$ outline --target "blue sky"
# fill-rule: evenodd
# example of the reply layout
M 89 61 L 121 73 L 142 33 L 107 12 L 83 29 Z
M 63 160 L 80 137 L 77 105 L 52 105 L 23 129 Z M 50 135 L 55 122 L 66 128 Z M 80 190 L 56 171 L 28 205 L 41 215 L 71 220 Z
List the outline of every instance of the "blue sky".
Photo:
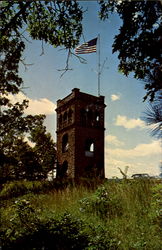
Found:
M 109 19 L 104 22 L 100 21 L 97 15 L 98 5 L 95 1 L 81 1 L 83 8 L 88 10 L 84 13 L 83 28 L 84 39 L 88 41 L 96 37 L 100 33 L 101 65 L 106 60 L 105 66 L 101 76 L 101 95 L 105 95 L 105 102 L 107 106 L 105 112 L 105 126 L 106 130 L 105 135 L 105 169 L 107 177 L 117 176 L 122 177 L 118 168 L 119 167 L 123 170 L 129 165 L 128 174 L 130 176 L 135 173 L 148 173 L 151 175 L 158 175 L 161 156 L 160 142 L 151 137 L 147 128 L 141 119 L 142 113 L 147 108 L 147 102 L 143 103 L 143 97 L 145 94 L 144 87 L 144 83 L 134 79 L 132 74 L 127 78 L 119 72 L 117 68 L 119 62 L 116 54 L 112 54 L 112 45 L 114 36 L 118 33 L 121 21 L 117 15 L 111 15 Z M 29 107 L 25 112 L 34 114 L 45 113 L 47 117 L 45 122 L 47 129 L 52 135 L 55 141 L 56 120 L 55 109 L 57 100 L 63 98 L 70 93 L 73 88 L 78 87 L 81 92 L 85 92 L 94 95 L 98 95 L 97 84 L 97 73 L 98 55 L 94 53 L 81 56 L 88 62 L 83 64 L 74 56 L 70 57 L 69 67 L 73 69 L 67 72 L 60 78 L 61 72 L 57 69 L 63 69 L 66 63 L 67 51 L 44 44 L 44 55 L 40 56 L 41 52 L 41 41 L 33 41 L 29 38 L 31 42 L 26 44 L 26 49 L 24 54 L 25 62 L 34 64 L 25 71 L 24 66 L 20 64 L 20 72 L 23 79 L 25 88 L 24 93 L 19 94 L 16 98 L 20 100 L 25 97 L 29 99 L 30 103 Z M 80 43 L 82 44 L 84 41 L 82 36 Z

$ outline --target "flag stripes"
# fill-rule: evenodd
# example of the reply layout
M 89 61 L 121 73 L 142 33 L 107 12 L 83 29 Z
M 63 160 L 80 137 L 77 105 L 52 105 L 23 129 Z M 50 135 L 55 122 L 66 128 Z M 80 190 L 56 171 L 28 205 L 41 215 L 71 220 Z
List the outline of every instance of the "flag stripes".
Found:
M 96 38 L 94 39 L 93 39 L 85 43 L 84 43 L 76 48 L 75 51 L 76 54 L 83 54 L 92 53 L 96 52 L 97 38 Z

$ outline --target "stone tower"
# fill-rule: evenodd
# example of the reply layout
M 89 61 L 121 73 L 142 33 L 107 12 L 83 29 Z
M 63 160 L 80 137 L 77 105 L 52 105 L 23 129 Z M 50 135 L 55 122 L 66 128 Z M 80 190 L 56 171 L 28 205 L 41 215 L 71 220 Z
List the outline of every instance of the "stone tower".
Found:
M 85 177 L 98 177 L 105 178 L 104 167 L 104 110 L 106 106 L 104 103 L 104 96 L 97 97 L 92 95 L 80 92 L 80 89 L 74 88 L 71 94 L 67 96 L 63 99 L 57 101 L 57 106 L 56 110 L 57 114 L 57 155 L 58 167 L 57 176 L 64 177 L 74 178 Z

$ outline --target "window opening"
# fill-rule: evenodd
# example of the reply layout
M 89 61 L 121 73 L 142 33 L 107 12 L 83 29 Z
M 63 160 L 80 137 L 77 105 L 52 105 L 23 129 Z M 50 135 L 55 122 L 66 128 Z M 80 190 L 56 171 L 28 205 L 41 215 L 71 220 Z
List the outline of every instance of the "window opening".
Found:
M 67 112 L 65 112 L 63 116 L 63 120 L 66 121 L 67 119 Z
M 71 121 L 72 119 L 72 115 L 73 111 L 70 109 L 68 113 L 68 120 Z
M 92 157 L 94 156 L 94 141 L 91 139 L 87 139 L 85 143 L 85 156 Z
M 101 119 L 100 118 L 99 114 L 96 114 L 96 120 L 97 122 Z
M 90 109 L 87 113 L 88 115 L 88 119 L 92 119 L 92 117 L 93 115 L 91 110 Z
M 68 162 L 66 161 L 64 161 L 61 167 L 60 172 L 60 177 L 64 178 L 67 177 L 68 171 Z
M 60 115 L 59 118 L 59 124 L 62 125 L 62 115 Z
M 95 125 L 98 127 L 100 124 L 100 114 L 97 110 L 95 113 Z
M 88 151 L 93 152 L 94 152 L 94 143 L 91 143 L 90 146 L 90 150 Z
M 68 134 L 65 134 L 62 139 L 62 152 L 64 153 L 68 151 L 69 145 L 68 138 Z
M 86 113 L 87 113 L 85 109 L 83 109 L 80 111 L 81 119 L 81 125 L 85 126 L 86 124 L 87 117 Z
M 89 110 L 87 113 L 88 122 L 88 126 L 92 126 L 93 124 L 93 114 L 92 110 Z

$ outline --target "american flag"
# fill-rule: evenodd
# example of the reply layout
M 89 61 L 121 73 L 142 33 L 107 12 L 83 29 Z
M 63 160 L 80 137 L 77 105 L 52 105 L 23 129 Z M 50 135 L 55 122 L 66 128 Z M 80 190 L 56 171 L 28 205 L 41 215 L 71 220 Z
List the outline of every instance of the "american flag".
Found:
M 85 43 L 84 43 L 76 48 L 75 51 L 76 54 L 83 54 L 92 53 L 96 52 L 97 38 L 96 38 L 94 39 L 93 39 Z

